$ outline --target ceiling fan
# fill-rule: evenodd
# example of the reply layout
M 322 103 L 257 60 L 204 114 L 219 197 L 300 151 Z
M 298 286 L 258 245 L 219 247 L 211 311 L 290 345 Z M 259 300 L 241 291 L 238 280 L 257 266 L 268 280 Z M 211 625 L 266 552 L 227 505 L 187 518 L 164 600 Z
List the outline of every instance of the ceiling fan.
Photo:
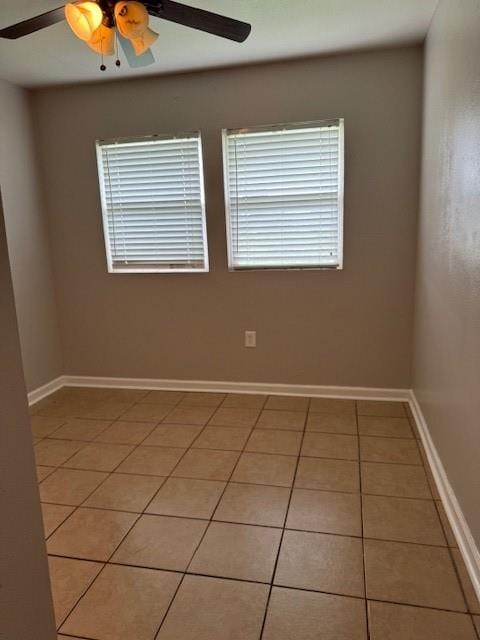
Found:
M 101 70 L 107 69 L 103 63 L 103 56 L 115 55 L 115 37 L 120 42 L 130 66 L 135 67 L 151 64 L 154 60 L 150 47 L 158 36 L 149 26 L 149 15 L 160 18 L 238 42 L 245 41 L 251 30 L 251 25 L 241 21 L 170 0 L 94 0 L 86 1 L 78 0 L 0 30 L 0 38 L 17 39 L 57 23 L 65 19 L 76 36 L 85 41 L 88 46 L 102 56 Z M 117 54 L 116 66 L 121 66 Z

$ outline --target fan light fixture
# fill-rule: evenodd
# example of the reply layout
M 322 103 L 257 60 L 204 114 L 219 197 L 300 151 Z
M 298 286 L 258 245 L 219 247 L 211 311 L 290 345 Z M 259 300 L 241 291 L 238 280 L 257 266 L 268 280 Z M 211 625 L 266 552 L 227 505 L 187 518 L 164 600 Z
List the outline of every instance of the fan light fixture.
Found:
M 149 17 L 146 7 L 141 3 L 133 0 L 127 1 L 122 0 L 116 3 L 114 11 L 116 27 L 121 35 L 130 41 L 137 56 L 145 53 L 158 37 L 158 34 L 149 28 Z
M 149 28 L 149 17 L 146 7 L 140 2 L 129 0 L 123 0 L 116 3 L 114 7 L 114 25 L 112 20 L 105 19 L 100 5 L 92 1 L 65 4 L 65 17 L 73 33 L 80 39 L 86 42 L 91 49 L 103 56 L 114 55 L 115 27 L 122 36 L 130 41 L 136 55 L 139 56 L 146 52 L 159 36 Z
M 80 39 L 86 41 L 90 40 L 95 30 L 100 27 L 103 19 L 103 13 L 100 7 L 96 2 L 89 1 L 76 4 L 69 3 L 65 5 L 65 17 L 68 24 L 75 35 Z
M 175 0 L 71 0 L 66 5 L 45 12 L 4 28 L 0 28 L 0 38 L 12 40 L 27 36 L 66 19 L 73 33 L 102 57 L 100 68 L 104 72 L 106 68 L 103 57 L 117 54 L 116 67 L 122 66 L 118 54 L 118 44 L 122 48 L 128 63 L 132 68 L 144 67 L 155 61 L 152 53 L 149 48 L 159 36 L 149 28 L 149 16 L 168 21 L 236 42 L 244 42 L 252 30 L 250 24 L 196 7 L 192 7 Z

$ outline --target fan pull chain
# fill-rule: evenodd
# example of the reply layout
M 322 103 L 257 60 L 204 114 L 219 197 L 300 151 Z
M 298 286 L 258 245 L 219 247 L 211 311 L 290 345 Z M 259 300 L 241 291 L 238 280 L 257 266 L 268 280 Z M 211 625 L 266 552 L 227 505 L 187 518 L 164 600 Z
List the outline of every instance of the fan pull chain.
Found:
M 101 39 L 100 38 L 101 56 L 101 64 L 100 69 L 101 71 L 105 71 L 106 70 L 106 66 L 104 63 L 103 44 L 103 40 Z
M 116 59 L 115 63 L 117 67 L 120 67 L 121 66 L 121 62 L 119 58 L 118 51 L 118 31 L 115 23 L 115 53 Z

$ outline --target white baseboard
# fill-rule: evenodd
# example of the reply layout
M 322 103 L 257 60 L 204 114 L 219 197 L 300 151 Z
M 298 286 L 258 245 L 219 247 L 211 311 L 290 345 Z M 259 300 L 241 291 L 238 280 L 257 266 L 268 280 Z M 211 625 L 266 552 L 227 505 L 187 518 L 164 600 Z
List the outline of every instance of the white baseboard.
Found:
M 414 392 L 410 390 L 410 406 L 418 428 L 440 497 L 457 542 L 478 599 L 480 600 L 480 552 L 476 544 L 462 510 L 451 485 L 432 438 L 426 421 Z
M 27 394 L 29 406 L 30 406 L 36 403 L 47 396 L 65 386 L 64 380 L 65 376 L 60 376 L 43 385 L 35 389 Z
M 79 376 L 65 375 L 50 384 L 61 381 L 60 386 L 70 386 L 162 390 L 217 392 L 242 393 L 341 398 L 402 401 L 409 402 L 409 389 L 398 389 L 359 387 L 306 385 L 252 382 L 206 381 L 163 379 L 122 378 Z M 36 396 L 32 403 L 41 398 Z M 38 390 L 31 393 L 36 395 Z

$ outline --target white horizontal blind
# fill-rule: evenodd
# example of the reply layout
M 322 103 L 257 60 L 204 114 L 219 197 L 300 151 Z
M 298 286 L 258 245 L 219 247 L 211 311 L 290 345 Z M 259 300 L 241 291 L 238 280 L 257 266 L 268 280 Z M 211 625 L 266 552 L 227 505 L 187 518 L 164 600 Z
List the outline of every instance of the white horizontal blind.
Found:
M 206 234 L 201 147 L 200 134 L 173 138 L 156 138 L 97 142 L 97 153 L 103 213 L 103 219 L 109 271 L 116 272 L 138 271 L 143 272 L 208 270 L 208 258 Z
M 336 121 L 234 131 L 224 131 L 224 155 L 227 225 L 229 240 L 229 264 L 232 269 L 265 268 L 287 268 L 342 267 L 343 207 L 343 120 Z

